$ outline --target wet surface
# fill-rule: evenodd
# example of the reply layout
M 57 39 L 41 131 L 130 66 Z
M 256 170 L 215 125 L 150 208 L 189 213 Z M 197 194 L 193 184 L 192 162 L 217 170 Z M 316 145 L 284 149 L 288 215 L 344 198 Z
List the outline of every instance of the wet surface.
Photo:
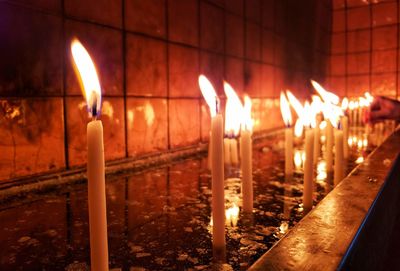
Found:
M 285 178 L 282 170 L 284 166 L 283 148 L 284 144 L 281 136 L 274 136 L 256 144 L 254 148 L 253 166 L 254 174 L 254 214 L 245 216 L 241 213 L 240 170 L 234 167 L 228 167 L 225 174 L 227 179 L 225 184 L 226 210 L 226 252 L 222 259 L 213 259 L 211 236 L 212 228 L 210 219 L 211 209 L 211 178 L 206 158 L 198 157 L 178 163 L 129 176 L 115 176 L 107 181 L 107 209 L 110 268 L 119 268 L 123 270 L 207 270 L 213 267 L 213 261 L 227 262 L 223 267 L 227 270 L 245 270 L 278 241 L 292 227 L 301 220 L 305 214 L 302 208 L 302 177 L 301 160 L 302 152 L 300 148 L 295 151 L 296 170 L 293 178 Z M 32 195 L 27 198 L 14 200 L 0 205 L 0 270 L 82 270 L 89 269 L 90 260 L 86 185 L 79 184 L 43 194 Z M 366 142 L 362 131 L 353 132 L 350 156 L 347 162 L 347 174 L 384 139 L 371 135 Z M 317 167 L 314 206 L 332 189 L 332 177 L 324 171 L 324 160 L 320 159 Z

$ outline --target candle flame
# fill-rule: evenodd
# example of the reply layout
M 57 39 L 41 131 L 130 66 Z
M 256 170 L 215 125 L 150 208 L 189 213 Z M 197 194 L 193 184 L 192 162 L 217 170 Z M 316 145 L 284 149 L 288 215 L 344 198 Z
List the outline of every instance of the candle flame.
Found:
M 299 118 L 300 117 L 301 117 L 303 113 L 303 107 L 302 105 L 296 97 L 288 90 L 287 89 L 286 94 L 290 103 L 293 107 L 295 111 Z
M 231 226 L 236 227 L 238 222 L 240 209 L 239 208 L 234 202 L 231 207 L 225 210 L 226 225 Z
M 227 99 L 225 111 L 225 133 L 236 136 L 238 135 L 242 121 L 241 119 L 243 116 L 243 106 L 238 96 L 235 91 L 230 84 L 224 81 L 224 91 L 226 95 Z
M 301 137 L 303 133 L 303 124 L 301 119 L 299 118 L 298 118 L 295 124 L 294 131 L 295 136 L 297 137 Z
M 253 121 L 251 116 L 252 102 L 250 97 L 246 95 L 244 97 L 243 117 L 242 128 L 243 130 L 252 131 L 253 127 Z
M 288 101 L 286 98 L 284 93 L 282 92 L 281 91 L 280 98 L 280 107 L 283 120 L 286 126 L 288 126 L 288 127 L 292 125 L 292 119 L 289 102 Z
M 335 104 L 333 105 L 337 105 L 339 102 L 339 97 L 333 93 L 328 91 L 323 88 L 320 84 L 313 80 L 311 80 L 311 84 L 312 84 L 314 88 L 322 98 L 325 102 Z
M 93 116 L 99 115 L 101 107 L 101 89 L 96 68 L 89 54 L 83 45 L 76 38 L 71 41 L 71 51 L 73 58 L 75 71 L 77 75 L 81 85 L 81 89 L 83 90 L 83 94 L 86 100 L 89 113 Z
M 366 93 L 365 91 L 365 96 L 369 104 L 371 104 L 373 102 L 374 98 L 368 91 Z
M 217 113 L 217 104 L 218 100 L 216 92 L 213 86 L 209 80 L 203 75 L 200 75 L 198 79 L 199 86 L 203 96 L 210 109 L 211 118 L 212 117 L 214 117 Z

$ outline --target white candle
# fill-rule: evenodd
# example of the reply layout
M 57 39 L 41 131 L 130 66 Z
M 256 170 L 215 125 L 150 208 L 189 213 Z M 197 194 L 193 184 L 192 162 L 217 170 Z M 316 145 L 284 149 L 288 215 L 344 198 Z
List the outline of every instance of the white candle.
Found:
M 341 125 L 343 129 L 343 155 L 345 159 L 347 159 L 349 155 L 349 147 L 348 142 L 349 132 L 348 128 L 349 124 L 348 117 L 346 116 L 342 116 L 341 121 Z
M 326 134 L 326 168 L 327 172 L 331 172 L 333 169 L 333 128 L 332 123 L 328 120 L 327 119 Z
M 103 128 L 101 120 L 95 120 L 87 124 L 87 136 L 88 156 L 87 164 L 89 215 L 90 237 L 91 270 L 108 270 L 108 253 L 107 230 L 106 205 L 105 188 L 104 148 L 103 141 Z
M 304 173 L 304 177 L 303 200 L 303 206 L 305 210 L 312 210 L 313 200 L 313 157 L 314 135 L 314 131 L 311 129 L 307 129 L 305 135 L 306 135 L 305 140 L 305 152 Z
M 212 153 L 212 205 L 213 227 L 213 246 L 218 247 L 225 247 L 225 209 L 224 186 L 224 173 L 223 150 L 223 119 L 221 114 L 217 114 L 216 116 L 212 118 L 212 123 L 211 127 L 212 131 L 212 138 L 211 138 L 213 146 Z
M 208 169 L 211 170 L 212 168 L 211 156 L 212 152 L 212 142 L 211 138 L 212 138 L 211 132 L 210 130 L 209 137 L 208 153 L 208 160 L 207 158 L 208 165 Z
M 223 151 L 224 155 L 224 161 L 225 165 L 230 165 L 231 163 L 231 158 L 230 143 L 230 139 L 228 138 L 224 138 L 223 143 L 224 143 L 224 147 Z
M 340 183 L 344 176 L 344 154 L 343 150 L 344 138 L 343 131 L 336 129 L 335 130 L 335 150 L 334 179 L 334 186 L 335 186 Z
M 246 130 L 242 130 L 241 137 L 240 148 L 241 146 L 241 155 L 242 159 L 241 163 L 242 175 L 242 186 L 243 208 L 243 212 L 252 212 L 253 206 L 253 197 L 252 174 L 252 145 L 251 132 Z
M 104 155 L 103 132 L 102 122 L 95 118 L 100 114 L 101 100 L 101 89 L 95 66 L 89 54 L 80 42 L 76 38 L 71 42 L 71 51 L 78 76 L 80 77 L 85 93 L 89 114 L 94 120 L 88 123 L 87 128 L 87 145 L 88 149 L 87 162 L 88 194 L 89 223 L 90 237 L 91 270 L 100 271 L 104 271 L 108 270 L 108 252 L 107 229 L 106 207 L 105 184 L 105 170 Z
M 318 163 L 318 158 L 320 154 L 320 135 L 319 122 L 317 122 L 316 127 L 312 130 L 314 130 L 314 144 L 313 161 L 314 165 Z
M 231 156 L 230 158 L 232 165 L 238 165 L 239 163 L 238 153 L 237 140 L 235 138 L 231 138 L 230 141 L 230 152 Z
M 288 177 L 289 176 L 293 174 L 293 130 L 291 127 L 287 127 L 285 130 L 285 173 Z

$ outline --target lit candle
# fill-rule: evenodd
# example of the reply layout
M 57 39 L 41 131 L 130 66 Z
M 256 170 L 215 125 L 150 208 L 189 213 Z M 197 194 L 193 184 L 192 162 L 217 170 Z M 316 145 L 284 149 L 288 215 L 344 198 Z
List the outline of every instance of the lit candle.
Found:
M 229 137 L 225 137 L 223 141 L 224 145 L 223 152 L 224 150 L 224 162 L 226 165 L 230 165 L 231 164 L 231 160 L 230 143 L 230 139 Z
M 313 113 L 315 116 L 314 138 L 314 151 L 313 162 L 315 166 L 317 164 L 321 149 L 320 144 L 320 127 L 319 127 L 322 120 L 321 112 L 322 110 L 323 104 L 320 98 L 320 97 L 313 95 L 312 97 L 312 101 L 311 106 Z
M 307 129 L 305 133 L 305 150 L 304 173 L 304 177 L 303 200 L 303 206 L 305 210 L 312 210 L 313 200 L 313 157 L 314 135 L 314 130 L 312 129 Z
M 204 75 L 199 75 L 199 83 L 200 89 L 210 109 L 211 117 L 211 137 L 212 151 L 211 155 L 212 169 L 211 171 L 212 175 L 212 208 L 213 230 L 213 246 L 217 248 L 225 248 L 225 209 L 224 186 L 224 172 L 223 149 L 223 120 L 222 116 L 218 111 L 218 97 L 212 85 Z
M 243 211 L 247 213 L 252 212 L 253 208 L 253 183 L 252 174 L 252 130 L 251 107 L 252 105 L 251 100 L 247 95 L 244 98 L 243 116 L 244 116 L 242 124 L 241 137 L 240 145 L 241 149 L 241 155 L 242 185 Z
M 211 170 L 212 168 L 211 156 L 212 152 L 212 144 L 211 137 L 212 139 L 211 130 L 209 133 L 209 138 L 208 153 L 208 160 L 207 158 L 208 165 L 208 169 Z
M 100 115 L 101 101 L 101 90 L 95 66 L 86 50 L 78 40 L 74 39 L 71 45 L 71 50 L 75 65 L 76 71 L 84 90 L 84 94 L 86 98 L 89 114 L 92 118 L 87 127 L 87 145 L 88 149 L 87 162 L 88 194 L 89 221 L 90 237 L 91 270 L 101 271 L 108 270 L 108 252 L 107 229 L 106 207 L 105 186 L 105 168 L 104 157 L 103 128 L 101 120 L 95 119 Z
M 345 115 L 341 117 L 341 126 L 343 130 L 343 155 L 345 159 L 347 159 L 349 154 L 349 146 L 348 142 L 349 132 L 348 128 L 349 124 L 349 120 L 346 114 Z M 346 113 L 347 112 L 349 103 L 347 98 L 344 98 L 342 101 L 341 109 Z
M 282 117 L 286 127 L 285 130 L 285 173 L 288 177 L 289 176 L 293 174 L 293 130 L 291 126 L 292 124 L 292 118 L 290 110 L 290 106 L 283 92 L 281 92 L 280 99 L 280 105 Z
M 327 172 L 332 172 L 333 168 L 333 136 L 334 138 L 333 131 L 333 127 L 331 121 L 328 120 L 327 122 L 326 131 L 326 168 Z
M 344 143 L 344 137 L 343 133 L 344 132 L 339 129 L 335 129 L 335 154 L 334 175 L 334 186 L 336 186 L 343 179 L 344 175 L 344 153 L 343 149 Z
M 231 138 L 230 142 L 230 146 L 231 160 L 232 165 L 237 165 L 239 164 L 238 151 L 237 142 L 236 138 Z

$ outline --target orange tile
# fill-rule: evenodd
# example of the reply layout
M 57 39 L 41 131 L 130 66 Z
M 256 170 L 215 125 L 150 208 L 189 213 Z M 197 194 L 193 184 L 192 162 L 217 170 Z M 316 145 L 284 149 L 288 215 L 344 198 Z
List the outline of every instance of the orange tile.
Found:
M 396 73 L 391 73 L 387 74 L 384 74 L 372 75 L 371 80 L 371 90 L 373 95 L 381 95 L 390 97 L 395 98 L 397 93 L 396 88 L 396 77 L 397 77 Z
M 226 14 L 225 20 L 226 24 L 225 37 L 226 42 L 226 46 L 225 50 L 227 55 L 231 55 L 239 57 L 242 57 L 244 53 L 244 31 L 243 18 L 235 15 Z
M 167 75 L 166 59 L 166 43 L 156 40 L 135 35 L 128 34 L 127 37 L 126 69 L 127 91 L 128 95 L 153 96 L 167 96 L 167 83 L 166 79 Z
M 144 1 L 138 0 L 129 0 L 125 2 L 125 26 L 127 30 L 139 32 L 154 36 L 161 37 L 166 37 L 165 6 L 165 0 L 148 0 Z
M 370 39 L 371 31 L 369 30 L 359 30 L 355 31 L 347 32 L 347 52 L 363 52 L 370 51 L 371 44 Z
M 201 95 L 198 85 L 199 67 L 199 55 L 198 50 L 186 47 L 175 45 L 170 44 L 169 47 L 169 93 L 170 97 L 200 97 Z
M 201 1 L 200 6 L 200 23 L 201 21 L 200 30 L 200 44 L 201 48 L 202 48 L 217 52 L 222 53 L 224 49 L 224 43 L 223 39 L 224 35 L 224 31 L 223 27 L 224 23 L 223 10 L 219 8 L 209 4 Z
M 333 32 L 340 32 L 345 31 L 345 11 L 343 10 L 333 11 L 333 27 L 332 25 Z
M 347 72 L 349 75 L 360 74 L 368 74 L 370 71 L 370 54 L 368 53 L 362 53 L 358 54 L 353 54 L 347 55 Z
M 169 39 L 173 41 L 180 42 L 192 45 L 197 46 L 199 42 L 198 39 L 198 18 L 199 14 L 198 8 L 198 4 L 196 0 L 168 0 L 168 17 Z
M 225 60 L 225 80 L 231 84 L 235 90 L 239 93 L 243 93 L 244 89 L 244 61 L 240 59 L 230 57 L 226 57 Z
M 263 64 L 261 68 L 261 97 L 270 97 L 268 98 L 274 97 L 278 97 L 278 96 L 280 92 L 276 92 L 274 88 L 274 67 L 271 65 Z
M 281 68 L 275 67 L 274 70 L 274 92 L 276 93 L 280 93 L 284 87 L 284 70 Z
M 359 96 L 363 94 L 370 89 L 370 77 L 365 75 L 366 76 L 348 76 L 347 81 L 347 96 Z
M 370 14 L 370 10 L 368 6 L 363 7 L 350 9 L 347 10 L 347 19 L 348 17 L 347 24 L 347 29 L 349 30 L 362 29 L 369 28 L 370 26 L 370 19 L 371 21 Z
M 182 146 L 186 146 L 198 143 L 200 140 L 200 115 L 199 100 L 179 99 L 173 99 L 169 101 L 169 126 L 170 142 L 171 148 Z
M 368 1 L 362 0 L 347 0 L 347 7 L 352 7 L 367 6 L 369 5 Z
M 123 95 L 123 75 L 122 36 L 121 32 L 108 28 L 97 26 L 92 24 L 82 23 L 70 20 L 66 20 L 65 25 L 67 41 L 66 60 L 66 93 L 81 95 L 82 91 L 78 82 L 78 78 L 73 69 L 73 60 L 70 51 L 70 42 L 74 37 L 78 38 L 88 51 L 97 68 L 99 78 L 102 89 L 103 95 Z
M 245 16 L 247 20 L 252 21 L 259 23 L 260 21 L 260 14 L 261 4 L 260 0 L 246 0 L 245 2 L 244 0 L 245 6 L 245 12 L 246 12 Z
M 340 54 L 345 53 L 346 49 L 346 46 L 345 48 L 346 41 L 345 37 L 346 33 L 335 33 L 333 34 L 332 35 L 332 39 L 331 50 L 332 54 Z
M 122 27 L 122 0 L 109 1 L 105 0 L 93 0 L 85 1 L 85 4 L 78 0 L 70 0 L 64 2 L 66 14 L 70 16 L 75 17 L 89 21 L 93 21 L 97 23 L 103 24 L 120 28 Z
M 379 49 L 392 49 L 397 48 L 398 31 L 397 26 L 389 26 L 385 27 L 373 28 L 373 39 L 372 46 L 374 50 Z
M 345 56 L 343 55 L 335 55 L 330 57 L 330 74 L 333 75 L 345 75 Z
M 61 98 L 37 98 L 33 99 L 0 99 L 0 137 L 2 141 L 0 148 L 1 157 L 0 162 L 0 180 L 26 175 L 28 175 L 65 168 L 63 112 L 63 104 Z
M 395 50 L 391 50 L 387 51 L 374 51 L 372 54 L 372 72 L 392 72 L 396 71 L 397 67 L 397 60 L 396 62 L 397 55 L 397 51 Z
M 333 8 L 336 9 L 340 9 L 345 7 L 345 1 L 347 0 L 335 0 L 331 1 L 333 2 Z
M 262 55 L 262 62 L 272 64 L 274 61 L 274 48 L 275 40 L 274 33 L 270 30 L 264 30 L 263 28 L 262 33 L 262 51 L 261 49 Z
M 137 98 L 127 98 L 127 114 L 128 150 L 129 156 L 134 157 L 141 154 L 159 151 L 165 151 L 168 147 L 168 128 L 167 105 L 166 99 L 159 99 L 149 98 L 145 99 Z
M 344 76 L 338 77 L 334 76 L 336 77 L 330 77 L 328 81 L 327 88 L 331 91 L 332 91 L 336 94 L 342 97 L 345 96 L 347 96 L 346 89 L 346 80 Z
M 100 118 L 103 124 L 105 160 L 113 160 L 125 157 L 125 142 L 124 119 L 124 113 L 123 98 L 113 98 L 105 97 L 102 102 L 102 110 Z M 68 97 L 66 106 L 67 114 L 68 149 L 69 153 L 69 162 L 70 166 L 85 165 L 87 156 L 87 143 L 86 136 L 87 124 L 90 120 L 87 113 L 86 104 L 82 97 Z
M 385 25 L 392 24 L 396 24 L 397 22 L 397 15 L 398 7 L 396 2 L 391 2 L 393 3 L 383 3 L 377 4 L 372 6 L 372 10 L 373 14 L 372 19 L 373 26 Z
M 261 3 L 261 11 L 262 15 L 261 18 L 262 22 L 262 26 L 271 30 L 275 29 L 274 28 L 274 21 L 275 9 L 275 5 L 274 0 L 262 0 Z M 229 1 L 231 0 L 227 0 Z
M 221 55 L 202 51 L 200 53 L 200 73 L 205 75 L 211 82 L 216 90 L 218 95 L 224 95 L 223 87 L 223 83 L 222 81 L 224 77 L 223 75 L 224 67 L 224 59 Z
M 247 61 L 245 62 L 244 71 L 244 80 L 245 92 L 251 97 L 260 97 L 261 91 L 261 64 L 254 62 Z
M 245 50 L 245 54 L 246 58 L 251 60 L 255 60 L 257 61 L 261 59 L 261 27 L 256 24 L 250 23 L 246 23 L 246 28 L 245 43 L 246 41 Z

